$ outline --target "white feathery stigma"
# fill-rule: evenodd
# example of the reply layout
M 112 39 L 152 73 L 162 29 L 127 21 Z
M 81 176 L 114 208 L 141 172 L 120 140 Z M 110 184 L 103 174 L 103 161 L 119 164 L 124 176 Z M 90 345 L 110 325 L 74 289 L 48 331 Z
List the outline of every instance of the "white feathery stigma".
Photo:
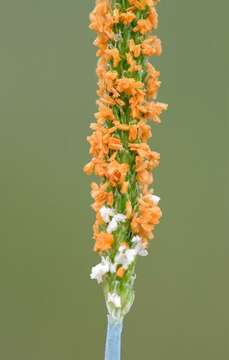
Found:
M 151 198 L 154 204 L 157 205 L 158 205 L 158 204 L 160 201 L 160 197 L 156 195 L 152 195 Z
M 99 210 L 100 212 L 100 214 L 105 223 L 109 223 L 110 222 L 110 218 L 114 216 L 115 214 L 115 212 L 113 208 L 109 208 L 109 207 L 104 206 Z
M 109 257 L 104 258 L 103 256 L 102 259 L 100 263 L 93 267 L 92 268 L 90 276 L 91 279 L 93 279 L 97 280 L 98 283 L 101 283 L 103 280 L 104 275 L 109 272 L 113 273 L 116 271 L 116 267 L 115 265 L 111 263 L 111 261 Z
M 125 222 L 126 220 L 126 215 L 122 214 L 118 214 L 114 215 L 112 219 L 109 223 L 107 228 L 107 232 L 110 233 L 111 233 L 117 230 L 119 223 Z
M 137 235 L 138 236 L 134 236 L 131 241 L 133 243 L 134 247 L 134 248 L 139 256 L 147 256 L 148 254 L 148 252 L 145 247 L 141 237 Z
M 107 300 L 108 303 L 112 303 L 116 308 L 121 308 L 121 297 L 117 294 L 113 292 L 114 293 L 108 293 Z
M 119 265 L 122 265 L 124 269 L 127 269 L 130 264 L 135 260 L 137 253 L 138 252 L 134 249 L 128 249 L 130 248 L 125 249 L 124 250 L 122 246 L 119 249 L 119 251 L 115 257 L 115 263 Z

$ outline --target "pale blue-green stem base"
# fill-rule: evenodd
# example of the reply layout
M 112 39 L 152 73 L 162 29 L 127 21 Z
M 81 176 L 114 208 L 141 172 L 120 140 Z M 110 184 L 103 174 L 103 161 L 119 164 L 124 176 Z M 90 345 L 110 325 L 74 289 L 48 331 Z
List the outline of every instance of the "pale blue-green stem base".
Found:
M 110 315 L 108 315 L 108 323 L 106 340 L 105 355 L 105 360 L 120 360 L 121 358 L 121 338 L 123 323 L 122 319 L 115 319 Z

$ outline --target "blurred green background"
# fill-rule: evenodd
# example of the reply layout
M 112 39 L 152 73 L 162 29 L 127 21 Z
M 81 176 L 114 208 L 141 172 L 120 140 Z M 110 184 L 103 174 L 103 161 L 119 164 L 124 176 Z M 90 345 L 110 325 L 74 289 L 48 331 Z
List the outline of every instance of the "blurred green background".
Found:
M 94 215 L 90 209 L 89 179 L 82 172 L 82 167 L 89 159 L 86 139 L 96 106 L 95 48 L 91 45 L 95 35 L 88 30 L 88 15 L 94 4 L 94 0 L 38 0 L 0 0 L 0 161 L 1 165 L 0 228 L 1 235 L 0 258 L 0 359 L 5 360 L 72 360 L 103 359 L 106 313 L 101 289 L 89 279 L 90 267 L 99 260 L 93 253 L 91 235 Z M 218 3 L 206 1 L 162 0 L 159 7 L 160 21 L 159 33 L 164 45 L 164 55 L 153 63 L 161 69 L 162 88 L 158 99 L 169 103 L 169 110 L 163 118 L 163 125 L 154 128 L 153 147 L 162 153 L 161 167 L 156 172 L 155 189 L 162 199 L 164 218 L 159 227 L 148 258 L 139 260 L 136 287 L 136 299 L 133 309 L 126 319 L 123 340 L 123 359 L 192 360 L 225 360 L 229 358 L 229 290 L 228 286 L 229 264 L 228 226 L 229 222 L 229 195 L 228 116 L 229 88 L 228 1 L 224 0 Z

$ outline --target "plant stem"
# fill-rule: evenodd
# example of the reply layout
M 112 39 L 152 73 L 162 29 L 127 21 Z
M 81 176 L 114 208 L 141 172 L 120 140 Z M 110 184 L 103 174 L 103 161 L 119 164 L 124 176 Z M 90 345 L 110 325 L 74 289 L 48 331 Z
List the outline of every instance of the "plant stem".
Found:
M 105 360 L 120 360 L 121 358 L 121 335 L 122 331 L 123 323 L 122 319 L 115 319 L 110 315 L 108 315 L 108 323 L 106 340 L 105 355 Z

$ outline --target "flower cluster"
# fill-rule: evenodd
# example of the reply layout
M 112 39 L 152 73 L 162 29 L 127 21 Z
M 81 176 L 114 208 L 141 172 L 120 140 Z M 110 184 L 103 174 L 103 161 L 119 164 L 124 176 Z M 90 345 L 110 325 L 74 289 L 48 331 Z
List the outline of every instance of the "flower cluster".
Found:
M 152 171 L 160 164 L 160 153 L 151 150 L 147 142 L 152 135 L 150 123 L 160 124 L 160 115 L 168 106 L 155 100 L 160 86 L 159 73 L 147 59 L 151 56 L 157 56 L 161 54 L 161 41 L 151 32 L 158 27 L 158 16 L 156 10 L 157 0 L 97 0 L 95 8 L 90 15 L 90 28 L 98 33 L 94 43 L 97 48 L 98 63 L 96 72 L 98 77 L 98 111 L 95 115 L 96 121 L 91 124 L 92 135 L 88 137 L 90 148 L 91 161 L 84 167 L 85 174 L 94 174 L 102 179 L 100 184 L 93 182 L 91 186 L 91 193 L 94 200 L 92 207 L 96 214 L 93 235 L 95 242 L 93 249 L 101 255 L 101 262 L 92 269 L 91 278 L 103 284 L 108 310 L 114 316 L 123 316 L 129 309 L 134 299 L 133 286 L 135 275 L 136 256 L 146 256 L 149 241 L 154 237 L 154 230 L 161 217 L 161 211 L 158 205 L 160 198 L 155 195 L 152 187 L 153 179 Z

